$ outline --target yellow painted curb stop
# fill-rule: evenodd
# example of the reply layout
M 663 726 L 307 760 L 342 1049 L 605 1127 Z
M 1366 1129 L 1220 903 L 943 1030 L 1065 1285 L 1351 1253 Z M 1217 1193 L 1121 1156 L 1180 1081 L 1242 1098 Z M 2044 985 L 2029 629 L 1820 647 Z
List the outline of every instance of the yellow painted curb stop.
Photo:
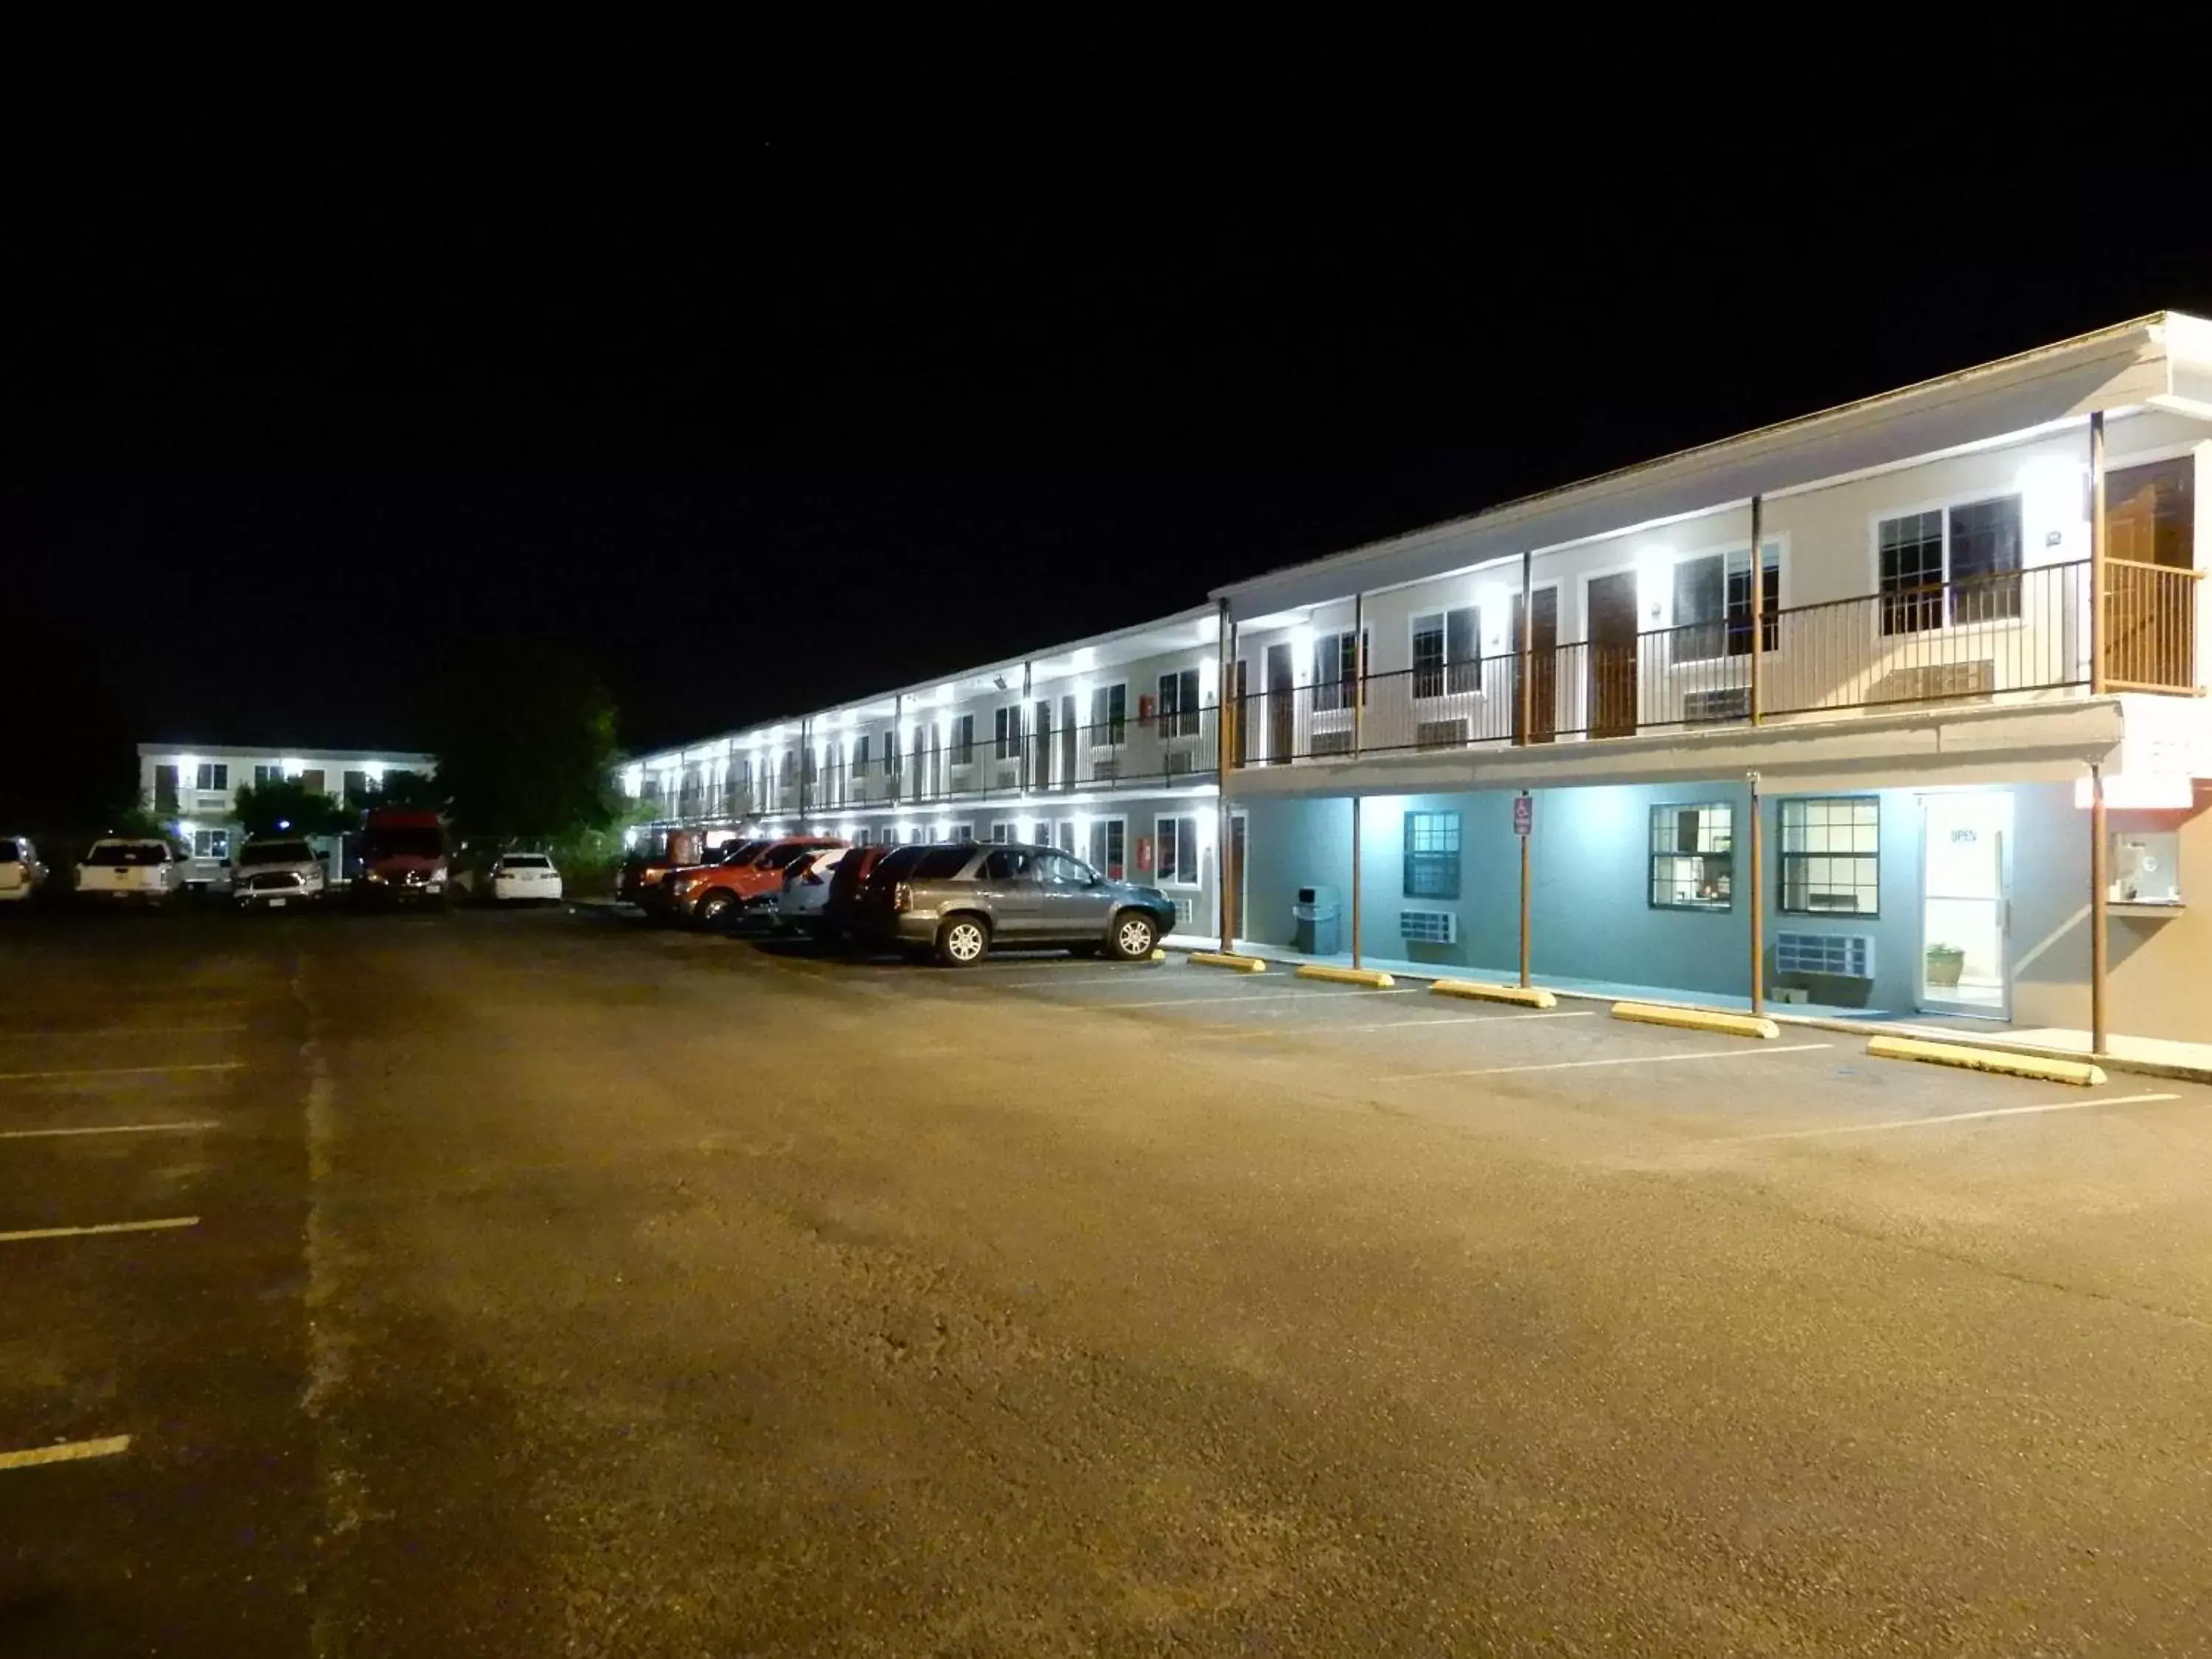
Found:
M 1264 972 L 1267 964 L 1263 959 L 1243 955 L 1212 951 L 1199 951 L 1191 953 L 1188 960 L 1193 964 L 1224 968 L 1248 973 Z
M 1168 952 L 1164 949 L 1156 947 L 1150 954 L 1147 960 L 1154 963 L 1164 963 L 1168 958 Z
M 1374 989 L 1391 989 L 1395 983 L 1393 976 L 1385 971 L 1322 964 L 1303 964 L 1296 969 L 1296 976 L 1354 985 Z
M 1771 1019 L 1748 1014 L 1627 1002 L 1614 1003 L 1610 1012 L 1614 1018 L 1766 1040 L 1778 1038 L 1780 1026 Z
M 1430 987 L 1431 994 L 1462 998 L 1505 1002 L 1540 1009 L 1552 1009 L 1557 1006 L 1556 994 L 1546 989 L 1441 979 Z
M 2093 1063 L 1899 1037 L 1878 1036 L 1870 1039 L 1866 1052 L 1870 1057 L 1909 1060 L 2085 1087 L 2100 1086 L 2107 1081 L 2106 1072 Z

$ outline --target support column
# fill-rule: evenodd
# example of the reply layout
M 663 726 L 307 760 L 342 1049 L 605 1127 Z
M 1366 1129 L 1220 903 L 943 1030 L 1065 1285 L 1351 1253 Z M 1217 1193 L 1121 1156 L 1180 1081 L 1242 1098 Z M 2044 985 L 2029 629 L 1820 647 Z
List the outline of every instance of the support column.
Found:
M 1531 986 L 1531 832 L 1523 830 L 1516 835 L 1519 843 L 1519 920 L 1518 982 L 1523 989 Z M 1528 790 L 1522 788 L 1519 799 L 1528 804 L 1519 810 L 1527 815 L 1524 820 L 1533 830 L 1533 800 Z
M 2092 785 L 2090 820 L 2092 840 L 2090 869 L 2091 986 L 2091 1052 L 2094 1056 L 2106 1054 L 2108 1044 L 2106 987 L 2108 969 L 2108 890 L 2106 808 L 2101 764 L 2093 763 L 2089 768 Z
M 1018 774 L 1024 806 L 1028 804 L 1028 797 L 1034 787 L 1035 766 L 1031 758 L 1036 750 L 1035 734 L 1030 728 L 1034 718 L 1033 698 L 1033 662 L 1026 659 L 1023 665 L 1022 689 L 1016 719 Z
M 894 700 L 894 717 L 891 737 L 893 763 L 890 775 L 890 804 L 895 806 L 901 803 L 903 773 L 906 762 L 902 694 L 896 694 Z
M 1218 656 L 1216 711 L 1217 785 L 1217 817 L 1214 866 L 1216 936 L 1221 951 L 1232 951 L 1233 916 L 1231 890 L 1230 812 L 1227 781 L 1232 766 L 1231 695 L 1233 644 L 1227 599 L 1218 602 Z
M 1751 538 L 1749 592 L 1750 641 L 1748 714 L 1749 723 L 1754 726 L 1762 723 L 1764 709 L 1763 692 L 1764 623 L 1763 500 L 1756 494 L 1751 499 Z M 1725 571 L 1723 574 L 1723 608 L 1725 611 Z
M 2091 688 L 2094 696 L 2104 696 L 2107 690 L 2107 598 L 2108 587 L 2105 416 L 2100 410 L 2090 415 L 2090 466 L 2092 496 L 2090 526 L 2091 639 Z
M 1750 1006 L 1753 1015 L 1764 1014 L 1764 977 L 1765 908 L 1763 806 L 1759 773 L 1749 772 L 1750 815 L 1748 842 L 1749 866 L 1750 969 L 1751 972 Z
M 1516 645 L 1517 670 L 1517 707 L 1515 742 L 1525 745 L 1533 740 L 1532 727 L 1533 702 L 1533 551 L 1524 549 L 1521 562 L 1522 571 L 1520 627 Z
M 1351 846 L 1352 875 L 1350 921 L 1351 930 L 1351 963 L 1355 969 L 1361 965 L 1362 879 L 1361 870 L 1361 802 L 1355 789 L 1350 799 L 1352 817 Z M 1352 689 L 1352 756 L 1356 763 L 1361 754 L 1366 669 L 1364 628 L 1364 604 L 1362 596 L 1355 593 L 1353 626 L 1355 676 Z
M 811 795 L 810 779 L 816 764 L 810 719 L 801 721 L 799 764 L 799 834 L 809 833 L 805 821 L 809 813 Z

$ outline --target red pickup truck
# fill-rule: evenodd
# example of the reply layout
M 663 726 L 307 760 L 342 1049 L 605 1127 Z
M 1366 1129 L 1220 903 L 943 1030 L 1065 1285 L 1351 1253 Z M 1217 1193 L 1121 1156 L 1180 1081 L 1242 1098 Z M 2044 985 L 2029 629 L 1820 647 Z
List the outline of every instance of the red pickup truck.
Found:
M 738 855 L 718 864 L 673 870 L 664 878 L 665 902 L 673 913 L 708 926 L 722 924 L 744 909 L 781 896 L 785 869 L 808 853 L 819 848 L 842 848 L 850 844 L 839 837 L 789 836 L 748 845 Z

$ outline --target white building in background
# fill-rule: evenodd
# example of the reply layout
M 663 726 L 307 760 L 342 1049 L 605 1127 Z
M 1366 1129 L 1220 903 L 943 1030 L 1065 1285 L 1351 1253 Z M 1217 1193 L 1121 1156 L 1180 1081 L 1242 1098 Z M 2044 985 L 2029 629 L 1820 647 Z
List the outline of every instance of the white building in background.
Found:
M 436 764 L 431 755 L 395 750 L 288 750 L 278 748 L 200 744 L 139 744 L 140 794 L 198 860 L 221 861 L 230 857 L 239 836 L 234 813 L 239 788 L 274 780 L 291 780 L 348 804 L 360 805 L 392 773 L 433 774 Z

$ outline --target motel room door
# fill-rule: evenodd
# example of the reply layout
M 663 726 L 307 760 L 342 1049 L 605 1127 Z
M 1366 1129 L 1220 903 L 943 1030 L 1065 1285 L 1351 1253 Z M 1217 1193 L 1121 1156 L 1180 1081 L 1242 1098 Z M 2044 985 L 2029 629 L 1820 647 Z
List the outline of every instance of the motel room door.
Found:
M 1265 760 L 1276 764 L 1291 758 L 1295 745 L 1294 665 L 1291 645 L 1275 642 L 1267 646 L 1265 659 L 1265 684 L 1268 735 Z
M 1632 735 L 1637 731 L 1638 706 L 1638 574 L 1632 570 L 1594 578 L 1587 586 L 1589 689 L 1589 732 L 1594 738 Z
M 2012 796 L 2004 791 L 1969 790 L 1923 796 L 1920 1007 L 1924 1012 L 2009 1018 L 2009 846 L 2012 826 Z

